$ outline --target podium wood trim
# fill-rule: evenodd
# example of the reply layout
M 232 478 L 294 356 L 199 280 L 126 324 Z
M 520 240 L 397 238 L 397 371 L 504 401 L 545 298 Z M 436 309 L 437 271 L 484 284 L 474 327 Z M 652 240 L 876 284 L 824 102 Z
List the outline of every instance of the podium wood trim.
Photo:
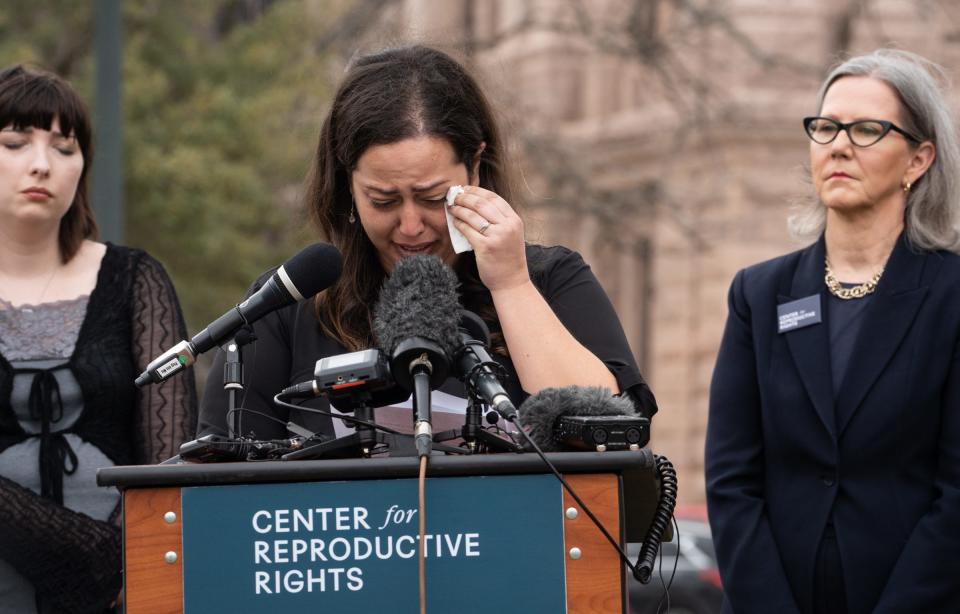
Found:
M 181 489 L 177 487 L 163 488 L 129 489 L 124 492 L 124 503 L 125 597 L 127 614 L 183 614 L 182 531 Z M 173 563 L 167 563 L 164 558 L 167 552 L 175 552 L 178 559 Z M 164 515 L 168 512 L 174 512 L 177 516 L 172 523 L 165 522 Z
M 565 489 L 563 495 L 564 514 L 570 507 L 577 510 L 577 516 L 573 520 L 564 515 L 565 554 L 567 585 L 567 614 L 607 614 L 624 612 L 623 592 L 625 587 L 619 555 L 601 532 L 568 493 Z M 569 485 L 586 504 L 614 539 L 622 544 L 621 529 L 620 481 L 618 476 L 613 474 L 588 475 L 564 475 Z M 581 557 L 575 560 L 571 558 L 570 551 L 573 547 L 580 549 Z

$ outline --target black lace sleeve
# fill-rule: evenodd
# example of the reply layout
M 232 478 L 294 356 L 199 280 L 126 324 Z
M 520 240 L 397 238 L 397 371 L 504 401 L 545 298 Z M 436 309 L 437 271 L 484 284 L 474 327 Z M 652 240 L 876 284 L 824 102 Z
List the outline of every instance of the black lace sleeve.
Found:
M 77 613 L 103 612 L 117 597 L 121 587 L 122 538 L 120 527 L 95 520 L 83 514 L 75 512 L 44 498 L 8 479 L 0 477 L 0 553 L 15 553 L 17 570 L 33 584 L 40 599 L 40 612 Z
M 189 369 L 158 385 L 148 385 L 138 391 L 136 438 L 136 462 L 140 464 L 158 463 L 175 455 L 181 443 L 193 438 L 197 420 L 197 405 L 194 373 Z M 173 285 L 161 264 L 145 254 L 136 267 L 133 294 L 133 349 L 138 371 L 142 371 L 151 360 L 187 336 L 186 327 Z

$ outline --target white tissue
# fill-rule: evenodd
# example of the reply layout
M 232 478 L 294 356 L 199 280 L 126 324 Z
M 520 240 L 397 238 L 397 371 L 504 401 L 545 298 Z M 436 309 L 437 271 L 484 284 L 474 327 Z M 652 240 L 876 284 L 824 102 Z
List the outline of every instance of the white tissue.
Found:
M 464 192 L 463 186 L 455 185 L 449 188 L 446 197 L 446 204 L 445 213 L 452 246 L 454 250 L 457 254 L 472 250 L 473 249 L 466 237 L 454 226 L 454 218 L 448 209 L 454 204 L 454 199 L 460 194 Z

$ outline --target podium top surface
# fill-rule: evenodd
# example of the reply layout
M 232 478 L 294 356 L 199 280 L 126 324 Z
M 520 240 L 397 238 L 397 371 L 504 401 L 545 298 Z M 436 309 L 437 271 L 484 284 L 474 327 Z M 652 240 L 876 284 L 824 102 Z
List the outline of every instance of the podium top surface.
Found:
M 265 461 L 218 463 L 187 463 L 163 465 L 119 466 L 98 469 L 96 482 L 101 486 L 114 486 L 122 488 L 216 485 L 282 482 L 406 478 L 417 477 L 420 463 L 415 456 L 366 459 L 338 459 L 291 461 Z M 533 453 L 515 454 L 506 453 L 463 456 L 431 455 L 427 469 L 427 477 L 533 474 L 551 472 L 540 457 Z M 561 473 L 591 473 L 652 474 L 655 465 L 652 453 L 647 448 L 637 451 L 613 452 L 574 452 L 550 453 L 546 455 Z

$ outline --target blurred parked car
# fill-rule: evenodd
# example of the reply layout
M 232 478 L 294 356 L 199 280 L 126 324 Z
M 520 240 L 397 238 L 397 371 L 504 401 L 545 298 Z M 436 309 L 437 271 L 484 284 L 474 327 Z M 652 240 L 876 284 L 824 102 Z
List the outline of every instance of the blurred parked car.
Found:
M 631 614 L 654 614 L 658 612 L 668 614 L 718 614 L 721 608 L 723 592 L 709 525 L 703 513 L 685 513 L 678 510 L 677 517 L 678 534 L 674 534 L 672 541 L 661 544 L 662 566 L 659 558 L 650 582 L 645 585 L 630 577 L 628 581 L 628 599 Z M 664 585 L 669 583 L 676 559 L 676 571 L 669 592 L 669 611 L 664 594 Z M 630 543 L 627 549 L 632 561 L 636 561 L 641 545 Z

